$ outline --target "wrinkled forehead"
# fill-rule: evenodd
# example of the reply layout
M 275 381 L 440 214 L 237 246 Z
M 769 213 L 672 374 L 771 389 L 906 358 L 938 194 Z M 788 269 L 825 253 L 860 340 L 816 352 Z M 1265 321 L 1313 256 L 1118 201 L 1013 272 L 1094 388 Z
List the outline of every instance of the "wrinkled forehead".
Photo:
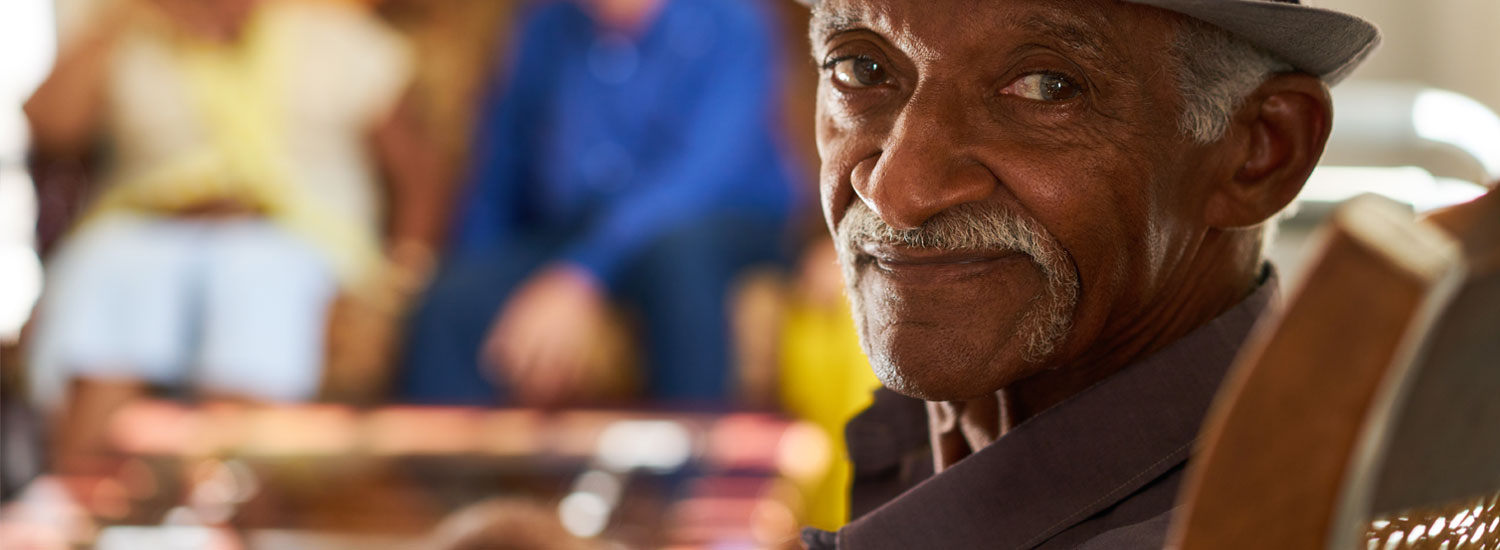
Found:
M 1122 50 L 1146 44 L 1154 37 L 1160 43 L 1160 34 L 1147 32 L 1153 19 L 1159 22 L 1172 20 L 1176 16 L 1162 10 L 1111 0 L 818 0 L 812 7 L 809 31 L 814 51 L 831 37 L 852 29 L 870 30 L 902 50 L 914 55 L 961 52 L 948 50 L 983 47 L 1013 38 L 1042 35 L 1084 57 L 1107 62 Z

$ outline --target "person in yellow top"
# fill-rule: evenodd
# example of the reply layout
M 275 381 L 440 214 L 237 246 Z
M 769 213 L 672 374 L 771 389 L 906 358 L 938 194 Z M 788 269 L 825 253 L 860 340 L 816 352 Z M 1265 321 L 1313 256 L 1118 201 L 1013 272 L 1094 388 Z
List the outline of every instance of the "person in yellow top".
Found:
M 414 63 L 404 41 L 358 2 L 329 0 L 119 0 L 95 2 L 93 20 L 68 37 L 52 74 L 26 105 L 36 148 L 45 156 L 66 158 L 103 142 L 107 161 L 86 213 L 48 262 L 47 287 L 38 311 L 28 359 L 35 399 L 55 410 L 69 403 L 68 417 L 90 417 L 151 385 L 187 387 L 209 394 L 259 401 L 303 401 L 316 395 L 322 374 L 326 315 L 336 296 L 388 294 L 391 272 L 417 278 L 429 268 L 447 203 L 445 185 L 400 108 Z M 64 420 L 84 433 L 92 422 Z
M 833 447 L 833 459 L 824 475 L 813 484 L 803 488 L 807 498 L 803 521 L 808 525 L 829 530 L 837 529 L 849 520 L 849 493 L 852 471 L 844 435 L 844 426 L 855 414 L 869 406 L 874 393 L 880 386 L 861 348 L 846 296 L 833 242 L 827 238 L 820 238 L 809 245 L 800 262 L 799 273 L 788 298 L 779 333 L 778 360 L 780 366 L 779 391 L 782 407 L 793 416 L 814 423 L 822 429 Z

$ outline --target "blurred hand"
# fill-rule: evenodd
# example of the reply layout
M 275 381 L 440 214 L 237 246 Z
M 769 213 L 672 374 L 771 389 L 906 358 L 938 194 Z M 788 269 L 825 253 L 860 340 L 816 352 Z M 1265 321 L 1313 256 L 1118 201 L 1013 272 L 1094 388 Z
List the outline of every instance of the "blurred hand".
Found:
M 513 387 L 515 397 L 524 403 L 554 404 L 580 393 L 587 373 L 603 352 L 603 339 L 608 316 L 606 296 L 594 276 L 578 266 L 560 264 L 544 268 L 521 285 L 502 309 L 490 329 L 481 352 L 482 362 Z

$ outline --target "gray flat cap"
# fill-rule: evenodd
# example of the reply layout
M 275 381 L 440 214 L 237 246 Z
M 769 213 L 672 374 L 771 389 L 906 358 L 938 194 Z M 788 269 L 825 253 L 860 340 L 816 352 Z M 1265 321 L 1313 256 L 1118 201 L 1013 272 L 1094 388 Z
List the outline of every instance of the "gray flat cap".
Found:
M 1176 12 L 1207 22 L 1275 55 L 1301 71 L 1318 76 L 1330 85 L 1342 80 L 1373 52 L 1380 42 L 1380 33 L 1374 25 L 1355 16 L 1335 11 L 1302 5 L 1296 0 L 1123 0 L 1129 2 L 1152 6 Z

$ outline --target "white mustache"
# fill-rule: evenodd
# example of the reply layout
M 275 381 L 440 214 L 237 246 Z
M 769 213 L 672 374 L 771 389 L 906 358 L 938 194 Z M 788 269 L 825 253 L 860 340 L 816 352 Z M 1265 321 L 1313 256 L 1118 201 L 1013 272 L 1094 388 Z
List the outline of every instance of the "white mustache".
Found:
M 946 210 L 928 220 L 920 227 L 909 229 L 898 229 L 889 225 L 862 201 L 855 201 L 847 210 L 837 229 L 837 241 L 843 252 L 852 253 L 865 243 L 948 250 L 1013 250 L 1027 254 L 1039 263 L 1045 263 L 1054 259 L 1055 253 L 1047 244 L 1046 233 L 1032 220 L 1014 214 L 1000 207 L 966 203 Z

